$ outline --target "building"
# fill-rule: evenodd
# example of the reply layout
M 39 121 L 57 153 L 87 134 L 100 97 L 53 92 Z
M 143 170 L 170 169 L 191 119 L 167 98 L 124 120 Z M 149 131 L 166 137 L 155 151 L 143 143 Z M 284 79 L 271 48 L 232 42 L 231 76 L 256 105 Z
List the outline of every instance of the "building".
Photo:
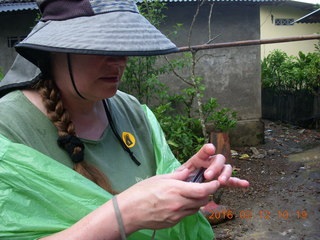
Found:
M 0 69 L 5 73 L 9 70 L 15 58 L 16 54 L 14 47 L 15 44 L 20 41 L 29 33 L 31 29 L 36 23 L 35 19 L 36 19 L 38 11 L 35 1 L 27 0 L 22 1 L 18 0 L 0 0 L 0 53 Z
M 261 110 L 260 45 L 253 46 L 222 48 L 203 51 L 199 51 L 198 56 L 204 55 L 199 62 L 196 71 L 199 76 L 203 77 L 206 87 L 205 98 L 215 97 L 220 105 L 234 110 L 238 112 L 238 120 L 237 128 L 231 131 L 230 136 L 232 146 L 255 145 L 263 142 L 264 132 L 264 126 L 261 120 Z M 262 4 L 271 4 L 284 1 L 254 0 L 241 1 L 231 0 L 224 0 L 222 1 L 211 1 L 204 4 L 200 9 L 198 17 L 194 24 L 193 33 L 191 39 L 191 45 L 197 45 L 206 43 L 209 39 L 208 34 L 208 18 L 210 10 L 210 4 L 214 2 L 211 22 L 211 37 L 214 38 L 214 43 L 232 42 L 235 41 L 260 39 L 260 8 Z M 188 46 L 188 34 L 190 26 L 198 5 L 198 1 L 185 1 L 177 2 L 169 0 L 168 6 L 166 23 L 162 28 L 164 32 L 170 32 L 170 27 L 177 23 L 183 23 L 183 28 L 173 40 L 179 46 Z M 169 83 L 175 81 L 172 85 L 173 90 L 177 91 L 186 85 L 173 76 L 171 78 L 167 77 Z
M 261 24 L 261 39 L 288 37 L 320 33 L 320 23 L 319 19 L 312 21 L 304 21 L 303 18 L 313 12 L 314 12 L 310 18 L 319 14 L 319 10 L 315 11 L 317 5 L 295 1 L 288 1 L 290 2 L 275 3 L 271 5 L 267 5 L 261 6 L 260 20 Z M 297 56 L 299 51 L 306 53 L 315 51 L 314 44 L 316 44 L 318 40 L 308 40 L 304 41 L 283 43 L 270 44 L 261 46 L 261 57 L 262 59 L 275 49 L 279 49 L 285 51 L 289 55 Z

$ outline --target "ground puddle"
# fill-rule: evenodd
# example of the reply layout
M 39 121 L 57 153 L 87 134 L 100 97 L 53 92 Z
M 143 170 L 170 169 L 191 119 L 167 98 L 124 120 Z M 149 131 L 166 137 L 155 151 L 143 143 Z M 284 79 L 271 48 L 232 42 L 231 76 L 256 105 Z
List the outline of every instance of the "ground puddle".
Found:
M 289 161 L 296 162 L 300 162 L 304 164 L 304 168 L 312 170 L 320 170 L 320 146 L 307 150 L 303 151 L 304 152 L 292 154 L 288 156 Z

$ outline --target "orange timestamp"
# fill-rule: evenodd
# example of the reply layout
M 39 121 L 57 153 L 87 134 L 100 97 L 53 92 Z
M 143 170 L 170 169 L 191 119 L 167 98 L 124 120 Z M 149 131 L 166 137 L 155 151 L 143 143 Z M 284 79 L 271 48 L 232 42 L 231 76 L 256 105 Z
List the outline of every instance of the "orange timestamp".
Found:
M 308 218 L 308 214 L 306 210 L 290 211 L 285 210 L 283 211 L 274 211 L 262 210 L 257 212 L 249 211 L 251 210 L 235 212 L 230 210 L 216 211 L 210 210 L 211 215 L 207 218 L 211 219 L 232 219 L 236 218 L 245 219 L 267 219 L 265 220 L 277 218 L 282 219 L 306 219 Z

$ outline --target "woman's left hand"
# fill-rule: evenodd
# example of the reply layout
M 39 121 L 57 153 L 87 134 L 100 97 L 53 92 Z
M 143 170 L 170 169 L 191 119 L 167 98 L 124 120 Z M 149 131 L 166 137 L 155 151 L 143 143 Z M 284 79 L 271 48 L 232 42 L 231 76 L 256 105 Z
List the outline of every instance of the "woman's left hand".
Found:
M 204 175 L 206 181 L 211 181 L 215 179 L 219 180 L 220 186 L 241 187 L 249 187 L 249 182 L 245 180 L 240 179 L 236 177 L 232 177 L 232 166 L 229 164 L 225 164 L 226 160 L 224 156 L 220 154 L 215 155 L 215 148 L 213 144 L 205 144 L 198 152 L 185 163 L 180 167 L 176 170 L 179 171 L 187 167 L 191 172 L 200 167 L 206 168 Z

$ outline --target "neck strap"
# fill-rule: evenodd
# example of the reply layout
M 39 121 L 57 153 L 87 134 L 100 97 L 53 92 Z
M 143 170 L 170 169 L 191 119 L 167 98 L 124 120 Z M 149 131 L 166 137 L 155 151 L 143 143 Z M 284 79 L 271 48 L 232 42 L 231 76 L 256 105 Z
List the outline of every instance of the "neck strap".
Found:
M 107 105 L 111 105 L 110 104 L 108 99 L 104 100 L 103 99 L 103 103 L 106 114 L 111 128 L 115 136 L 121 145 L 124 150 L 129 154 L 132 160 L 136 165 L 140 166 L 141 164 L 136 158 L 133 153 L 122 140 L 115 128 L 114 121 L 113 122 L 112 117 L 109 109 Z
M 77 88 L 75 83 L 72 69 L 70 55 L 71 54 L 67 53 L 67 61 L 69 73 L 73 87 L 74 87 L 74 89 L 78 95 L 80 97 L 85 100 L 87 99 L 81 95 Z

